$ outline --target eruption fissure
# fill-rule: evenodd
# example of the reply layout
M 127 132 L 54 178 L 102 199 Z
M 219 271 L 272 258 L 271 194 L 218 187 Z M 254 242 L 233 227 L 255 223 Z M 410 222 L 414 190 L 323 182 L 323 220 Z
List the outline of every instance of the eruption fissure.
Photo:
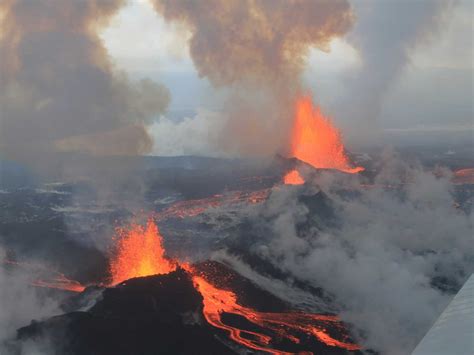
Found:
M 162 238 L 156 224 L 150 218 L 145 227 L 135 223 L 132 223 L 131 227 L 127 229 L 118 229 L 117 231 L 119 236 L 116 254 L 111 263 L 110 269 L 112 277 L 112 283 L 116 284 L 131 278 L 147 276 L 158 274 L 165 274 L 175 270 L 177 266 L 163 255 L 165 251 L 162 242 Z
M 339 170 L 348 173 L 357 173 L 363 171 L 364 167 L 353 167 L 345 151 L 340 131 L 334 126 L 330 119 L 324 116 L 319 107 L 314 107 L 310 96 L 303 96 L 298 99 L 296 103 L 296 108 L 291 139 L 291 155 L 311 165 L 316 168 L 333 169 Z
M 293 185 L 299 185 L 304 184 L 305 181 L 304 180 L 301 176 L 299 172 L 295 169 L 293 169 L 286 174 L 283 179 L 284 183 L 284 184 Z
M 301 333 L 314 337 L 319 341 L 329 346 L 333 346 L 349 350 L 359 350 L 359 345 L 336 339 L 326 331 L 329 324 L 340 332 L 344 332 L 344 328 L 337 316 L 294 312 L 278 313 L 262 312 L 240 305 L 236 293 L 230 290 L 221 289 L 214 285 L 203 272 L 198 271 L 192 266 L 182 262 L 181 267 L 191 274 L 195 286 L 203 298 L 203 313 L 205 318 L 210 325 L 226 331 L 232 340 L 248 348 L 272 354 L 292 354 L 272 347 L 275 339 L 284 339 L 299 345 L 300 339 L 292 334 Z M 149 219 L 145 228 L 133 223 L 130 229 L 119 230 L 120 237 L 117 252 L 111 263 L 111 269 L 113 285 L 130 278 L 160 274 L 166 274 L 175 270 L 179 264 L 165 257 L 161 236 L 157 227 L 153 220 Z M 231 314 L 239 316 L 262 329 L 262 332 L 244 329 L 227 324 L 223 319 L 223 314 Z

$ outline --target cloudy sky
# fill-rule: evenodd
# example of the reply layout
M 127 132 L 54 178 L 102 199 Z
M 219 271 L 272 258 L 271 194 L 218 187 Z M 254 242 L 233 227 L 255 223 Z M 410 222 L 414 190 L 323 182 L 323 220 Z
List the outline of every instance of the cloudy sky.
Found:
M 469 0 L 460 0 L 451 8 L 445 11 L 437 26 L 427 38 L 419 41 L 411 47 L 408 59 L 384 96 L 381 109 L 376 115 L 377 123 L 383 131 L 402 132 L 436 131 L 451 132 L 473 130 L 472 112 L 473 34 L 473 3 Z M 167 116 L 171 120 L 187 117 L 192 118 L 199 109 L 217 110 L 215 97 L 220 94 L 209 83 L 207 79 L 199 77 L 188 52 L 187 40 L 190 35 L 184 27 L 166 22 L 157 14 L 147 0 L 131 0 L 118 13 L 101 35 L 111 56 L 119 69 L 125 71 L 134 78 L 151 78 L 166 85 L 171 90 L 172 100 Z M 399 14 L 396 26 L 392 27 L 383 25 L 383 14 L 379 15 L 373 1 L 365 0 L 353 4 L 358 21 L 352 31 L 343 38 L 332 41 L 330 53 L 312 49 L 308 59 L 304 77 L 305 84 L 312 90 L 314 96 L 325 112 L 330 114 L 346 135 L 351 136 L 350 115 L 340 114 L 339 110 L 349 100 L 340 93 L 351 83 L 357 85 L 353 75 L 363 68 L 363 52 L 357 45 L 357 38 L 373 32 L 387 32 L 386 46 L 390 46 L 390 36 L 397 36 L 398 27 L 404 28 L 405 13 L 411 13 L 411 2 L 398 1 Z

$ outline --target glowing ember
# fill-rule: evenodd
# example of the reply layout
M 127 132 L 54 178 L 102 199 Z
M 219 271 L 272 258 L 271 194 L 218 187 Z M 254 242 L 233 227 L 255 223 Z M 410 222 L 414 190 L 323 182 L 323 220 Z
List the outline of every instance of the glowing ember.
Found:
M 137 224 L 132 224 L 129 229 L 118 231 L 120 237 L 118 241 L 117 252 L 111 263 L 112 284 L 116 284 L 131 278 L 160 274 L 165 274 L 175 270 L 176 265 L 164 257 L 164 249 L 162 243 L 162 238 L 156 225 L 153 220 L 149 219 L 145 228 Z
M 361 349 L 358 345 L 334 339 L 325 329 L 329 324 L 342 330 L 344 329 L 336 316 L 320 315 L 296 312 L 278 313 L 259 312 L 238 304 L 236 294 L 231 291 L 217 288 L 200 276 L 194 275 L 193 280 L 203 297 L 204 307 L 203 311 L 206 319 L 211 325 L 229 332 L 230 338 L 243 346 L 256 350 L 272 354 L 291 354 L 286 352 L 272 348 L 271 344 L 273 339 L 268 331 L 275 333 L 275 338 L 286 339 L 294 343 L 299 343 L 299 339 L 289 332 L 301 332 L 314 337 L 329 346 L 333 346 L 352 351 Z M 229 313 L 241 316 L 250 322 L 264 329 L 266 334 L 256 331 L 244 330 L 225 324 L 222 319 L 223 313 Z
M 319 108 L 313 106 L 312 99 L 308 96 L 304 96 L 297 100 L 295 117 L 291 142 L 291 155 L 311 165 L 316 168 L 321 168 L 336 169 L 348 173 L 355 173 L 365 170 L 361 167 L 352 167 L 348 157 L 346 156 L 340 132 L 332 123 L 329 118 L 324 117 Z
M 283 180 L 284 182 L 284 184 L 295 185 L 299 185 L 304 184 L 305 181 L 304 180 L 301 176 L 297 170 L 291 170 L 285 175 Z

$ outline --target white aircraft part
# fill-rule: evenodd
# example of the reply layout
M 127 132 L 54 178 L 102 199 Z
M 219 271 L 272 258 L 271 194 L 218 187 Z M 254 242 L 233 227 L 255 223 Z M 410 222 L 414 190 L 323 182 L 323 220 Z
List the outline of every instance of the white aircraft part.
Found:
M 412 355 L 474 355 L 474 273 L 466 282 L 437 320 L 412 353 Z

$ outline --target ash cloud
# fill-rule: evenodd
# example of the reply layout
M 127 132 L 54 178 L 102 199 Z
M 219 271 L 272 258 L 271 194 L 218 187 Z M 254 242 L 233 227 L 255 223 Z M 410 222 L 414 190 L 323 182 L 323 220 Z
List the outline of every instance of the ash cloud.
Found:
M 57 151 L 74 151 L 102 155 L 135 155 L 149 152 L 152 144 L 145 127 L 159 114 L 164 112 L 170 99 L 168 89 L 147 79 L 136 83 L 130 81 L 124 74 L 117 73 L 98 35 L 99 31 L 124 3 L 120 0 L 95 1 L 23 0 L 8 0 L 0 5 L 1 34 L 0 39 L 0 97 L 1 131 L 0 152 L 4 157 L 23 161 L 32 164 Z
M 179 1 L 154 0 L 153 5 L 166 21 L 183 24 L 191 31 L 189 42 L 190 54 L 200 76 L 205 77 L 217 88 L 225 87 L 229 89 L 222 116 L 225 125 L 216 128 L 220 141 L 216 143 L 220 150 L 237 155 L 269 155 L 286 148 L 288 138 L 286 133 L 290 129 L 295 95 L 301 90 L 301 76 L 309 50 L 312 46 L 326 51 L 332 38 L 343 36 L 352 26 L 353 17 L 350 5 L 347 0 L 327 1 L 313 1 L 309 0 L 289 1 L 282 0 L 232 1 L 211 0 L 198 2 L 185 0 Z
M 250 1 L 230 1 L 212 0 L 197 2 L 184 0 L 178 1 L 158 0 L 154 2 L 157 11 L 164 16 L 165 20 L 181 22 L 188 26 L 192 34 L 190 40 L 190 54 L 201 76 L 208 77 L 214 85 L 231 85 L 246 80 L 267 83 L 283 82 L 287 85 L 298 84 L 298 78 L 305 63 L 307 52 L 310 46 L 327 49 L 330 40 L 346 33 L 352 24 L 352 15 L 348 1 L 270 1 L 266 0 Z
M 127 157 L 150 153 L 154 142 L 147 129 L 160 114 L 164 113 L 170 100 L 170 94 L 166 87 L 150 80 L 131 81 L 124 73 L 117 71 L 102 42 L 99 33 L 126 2 L 121 0 L 89 0 L 73 1 L 51 0 L 8 0 L 0 2 L 0 158 L 22 162 L 31 169 L 40 182 L 44 180 L 79 183 L 88 186 L 93 193 L 81 192 L 74 195 L 71 205 L 102 209 L 114 205 L 130 211 L 143 209 L 144 183 L 134 170 L 141 161 Z M 83 220 L 81 225 L 88 226 L 97 234 L 98 227 L 94 219 Z M 77 224 L 66 216 L 66 222 L 73 231 Z M 103 238 L 99 235 L 97 245 L 103 245 Z

